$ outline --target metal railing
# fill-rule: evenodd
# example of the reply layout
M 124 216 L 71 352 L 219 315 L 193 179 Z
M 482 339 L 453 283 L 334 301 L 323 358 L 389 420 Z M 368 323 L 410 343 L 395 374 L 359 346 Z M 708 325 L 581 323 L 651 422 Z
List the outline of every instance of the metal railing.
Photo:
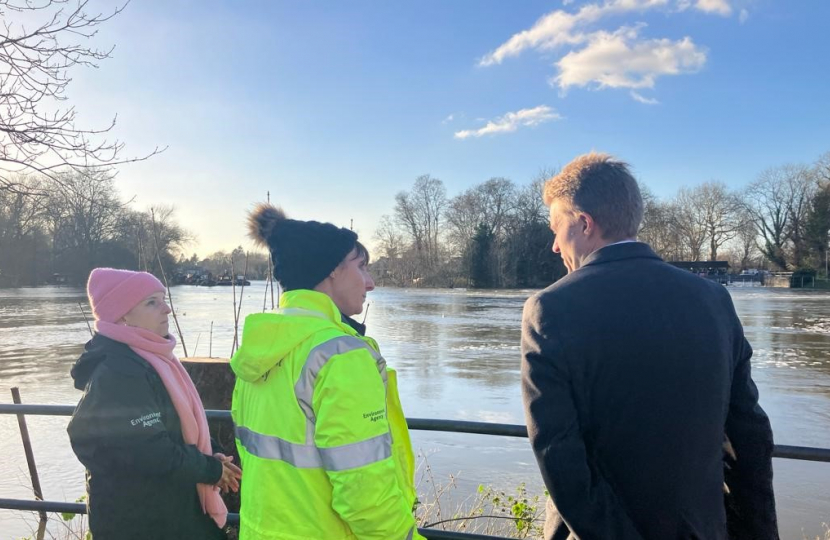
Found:
M 413 430 L 462 433 L 527 438 L 527 428 L 523 425 L 476 422 L 455 420 L 407 418 L 408 427 Z M 84 504 L 67 502 L 9 499 L 0 499 L 0 509 L 23 511 L 87 513 Z M 65 405 L 15 404 L 0 404 L 0 414 L 47 416 L 71 416 L 75 406 Z M 830 463 L 830 449 L 813 447 L 784 445 L 774 445 L 773 457 L 777 458 Z M 429 540 L 508 540 L 503 537 L 422 528 L 418 531 Z M 206 410 L 207 418 L 231 420 L 231 411 L 213 410 Z M 238 523 L 239 514 L 228 514 L 229 523 Z
M 20 511 L 32 511 L 56 513 L 63 513 L 86 514 L 86 506 L 82 503 L 76 503 L 49 501 L 38 501 L 0 498 L 0 509 Z M 505 537 L 447 531 L 429 528 L 418 528 L 419 533 L 429 540 L 512 540 Z M 239 523 L 239 513 L 228 513 L 228 524 L 234 525 Z
M 438 419 L 407 418 L 409 429 L 423 431 L 450 432 L 527 438 L 527 428 L 523 425 Z M 42 416 L 71 416 L 74 410 L 74 405 L 6 404 L 0 403 L 0 414 L 18 414 Z M 775 445 L 773 457 L 777 458 L 821 462 L 830 462 L 830 449 L 804 446 Z M 231 411 L 215 410 L 206 410 L 208 419 L 231 419 Z

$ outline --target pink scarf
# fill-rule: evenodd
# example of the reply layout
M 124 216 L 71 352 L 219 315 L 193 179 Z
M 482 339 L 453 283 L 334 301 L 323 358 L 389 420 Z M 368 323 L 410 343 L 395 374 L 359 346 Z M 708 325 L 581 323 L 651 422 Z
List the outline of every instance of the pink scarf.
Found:
M 209 431 L 205 412 L 197 391 L 189 375 L 173 352 L 176 342 L 173 336 L 164 338 L 145 329 L 106 322 L 99 320 L 95 322 L 95 331 L 109 338 L 127 345 L 153 367 L 160 377 L 172 401 L 180 420 L 184 443 L 195 445 L 203 454 L 212 455 Z M 203 511 L 211 516 L 220 528 L 225 526 L 228 511 L 220 495 L 218 487 L 205 484 L 197 484 L 197 490 Z

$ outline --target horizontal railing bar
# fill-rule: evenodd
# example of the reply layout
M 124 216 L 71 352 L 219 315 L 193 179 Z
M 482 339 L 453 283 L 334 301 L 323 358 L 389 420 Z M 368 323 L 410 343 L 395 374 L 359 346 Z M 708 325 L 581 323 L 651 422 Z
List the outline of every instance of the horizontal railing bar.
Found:
M 2 403 L 0 406 L 0 414 L 22 414 L 31 415 L 54 416 L 71 416 L 76 407 L 69 405 L 51 405 L 29 404 L 12 404 Z
M 413 430 L 448 432 L 454 432 L 527 438 L 527 428 L 523 425 L 507 424 L 439 419 L 407 418 L 408 427 Z
M 785 459 L 790 459 L 823 462 L 830 462 L 830 449 L 813 447 L 796 446 L 786 445 L 775 445 L 773 453 L 773 457 Z
M 515 437 L 527 437 L 527 431 L 526 426 L 513 424 L 505 424 L 456 420 L 436 419 L 408 418 L 407 422 L 410 429 L 414 430 L 463 433 Z M 814 447 L 785 445 L 775 445 L 773 457 L 777 458 L 819 462 L 830 462 L 830 449 Z M 0 403 L 0 414 L 17 414 L 59 416 L 71 416 L 75 406 L 66 405 L 12 404 Z M 230 411 L 220 410 L 206 410 L 207 418 L 231 419 Z
M 82 503 L 61 502 L 53 501 L 27 500 L 0 498 L 0 509 L 14 510 L 19 511 L 42 511 L 60 513 L 87 514 L 86 505 Z
M 42 511 L 60 513 L 87 514 L 86 505 L 81 503 L 11 499 L 0 498 L 0 509 L 20 511 Z M 510 540 L 505 537 L 500 537 L 450 531 L 444 531 L 426 528 L 419 528 L 419 533 L 429 540 Z M 228 524 L 237 524 L 239 520 L 239 513 L 228 513 Z

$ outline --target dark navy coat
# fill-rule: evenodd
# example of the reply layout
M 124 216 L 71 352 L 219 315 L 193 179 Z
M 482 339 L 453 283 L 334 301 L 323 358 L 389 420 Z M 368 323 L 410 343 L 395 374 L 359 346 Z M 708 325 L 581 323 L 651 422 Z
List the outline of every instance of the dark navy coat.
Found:
M 758 392 L 749 372 L 752 352 L 726 288 L 665 263 L 645 243 L 633 242 L 606 246 L 589 256 L 582 267 L 526 301 L 522 329 L 522 387 L 530 440 L 550 496 L 545 536 L 546 540 L 719 540 L 728 538 L 724 495 L 724 433 L 731 439 L 737 458 L 729 473 L 731 531 L 742 540 L 774 540 L 778 538 L 771 470 L 773 439 L 768 417 L 758 404 Z

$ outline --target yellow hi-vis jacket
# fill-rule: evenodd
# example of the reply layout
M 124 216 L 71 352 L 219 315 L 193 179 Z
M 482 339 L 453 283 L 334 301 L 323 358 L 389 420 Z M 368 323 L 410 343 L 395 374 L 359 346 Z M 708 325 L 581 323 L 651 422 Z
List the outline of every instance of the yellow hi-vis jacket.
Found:
M 416 495 L 414 487 L 414 462 L 409 435 L 398 397 L 394 370 L 388 369 L 375 341 L 362 336 L 343 321 L 336 306 L 327 295 L 311 290 L 295 290 L 282 294 L 277 312 L 248 315 L 245 321 L 241 345 L 230 364 L 237 377 L 231 413 L 236 427 L 236 440 L 244 471 L 241 492 L 240 540 L 399 540 L 420 539 L 412 513 Z

